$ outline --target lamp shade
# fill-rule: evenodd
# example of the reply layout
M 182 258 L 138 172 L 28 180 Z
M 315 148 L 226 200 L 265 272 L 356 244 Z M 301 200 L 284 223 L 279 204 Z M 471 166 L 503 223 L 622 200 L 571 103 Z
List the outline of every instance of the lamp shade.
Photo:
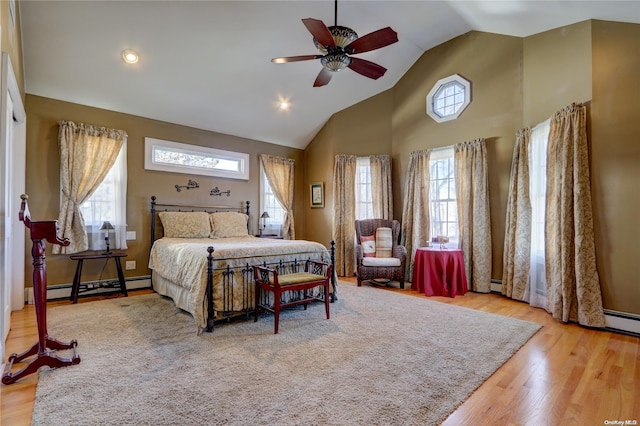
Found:
M 266 211 L 262 213 L 261 218 L 266 219 L 266 218 L 270 218 L 269 213 L 268 215 L 268 211 L 267 213 Z
M 351 62 L 351 58 L 344 53 L 331 53 L 333 54 L 328 54 L 321 58 L 321 63 L 324 67 L 330 71 L 334 72 L 338 72 L 349 66 Z
M 331 26 L 327 28 L 329 29 L 335 44 L 338 49 L 344 49 L 349 44 L 357 39 L 358 35 L 355 31 L 350 28 L 341 26 Z M 317 49 L 322 53 L 326 54 L 328 51 L 326 47 L 322 45 L 314 38 L 313 41 Z
M 101 227 L 100 226 L 100 230 L 110 230 L 114 229 L 113 225 L 109 222 L 111 221 L 104 221 Z

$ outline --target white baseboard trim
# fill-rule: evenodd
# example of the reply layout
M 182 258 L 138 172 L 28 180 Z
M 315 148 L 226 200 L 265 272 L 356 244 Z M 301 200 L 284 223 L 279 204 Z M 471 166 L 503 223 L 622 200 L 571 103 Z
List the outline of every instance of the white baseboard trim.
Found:
M 72 283 L 65 284 L 47 286 L 47 300 L 68 299 L 71 295 Z M 151 288 L 151 281 L 150 276 L 141 276 L 139 277 L 129 277 L 125 279 L 127 290 L 132 290 L 146 288 Z M 96 295 L 114 292 L 118 292 L 118 289 L 110 288 L 103 288 L 99 287 L 91 291 L 82 292 L 82 295 Z M 25 304 L 34 304 L 33 295 L 33 289 L 30 287 L 25 288 Z M 94 281 L 97 283 L 108 283 L 117 282 L 117 280 L 111 279 L 106 280 Z
M 25 304 L 30 304 L 28 305 L 34 304 L 34 296 L 33 287 L 27 287 L 24 289 L 25 293 Z
M 606 329 L 617 332 L 636 335 L 640 335 L 640 315 L 617 311 L 604 309 Z M 492 279 L 491 282 L 491 292 L 501 293 L 502 280 Z
M 606 309 L 604 311 L 606 328 L 615 331 L 633 334 L 634 335 L 640 336 L 640 315 Z

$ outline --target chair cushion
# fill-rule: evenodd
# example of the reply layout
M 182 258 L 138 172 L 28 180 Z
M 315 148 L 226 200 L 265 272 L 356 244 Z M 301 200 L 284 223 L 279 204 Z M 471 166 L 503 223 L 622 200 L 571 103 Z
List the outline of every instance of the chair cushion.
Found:
M 360 237 L 360 243 L 363 249 L 364 257 L 376 257 L 376 252 L 375 235 L 365 236 Z
M 388 267 L 393 266 L 401 266 L 401 259 L 390 257 L 388 258 L 370 257 L 367 258 L 363 258 L 362 263 L 363 266 Z
M 376 231 L 376 257 L 383 258 L 390 258 L 392 255 L 393 242 L 393 238 L 392 229 L 387 227 L 379 227 Z
M 303 283 L 308 282 L 321 281 L 326 279 L 326 277 L 306 272 L 297 273 L 278 275 L 278 282 L 280 286 L 284 286 Z

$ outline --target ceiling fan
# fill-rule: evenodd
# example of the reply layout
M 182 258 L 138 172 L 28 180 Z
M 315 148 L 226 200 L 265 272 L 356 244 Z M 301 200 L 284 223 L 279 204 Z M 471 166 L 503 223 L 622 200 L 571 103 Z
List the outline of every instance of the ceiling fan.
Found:
M 314 82 L 314 87 L 319 87 L 328 84 L 334 72 L 339 72 L 347 67 L 360 74 L 372 79 L 377 79 L 384 75 L 387 70 L 378 64 L 362 59 L 349 56 L 351 55 L 370 51 L 390 45 L 398 41 L 397 33 L 389 27 L 378 30 L 359 38 L 356 32 L 350 28 L 337 25 L 337 0 L 335 0 L 335 21 L 334 26 L 327 27 L 322 21 L 310 18 L 302 19 L 304 25 L 312 35 L 315 46 L 322 54 L 296 56 L 276 58 L 270 60 L 275 63 L 284 63 L 319 59 L 323 67 Z

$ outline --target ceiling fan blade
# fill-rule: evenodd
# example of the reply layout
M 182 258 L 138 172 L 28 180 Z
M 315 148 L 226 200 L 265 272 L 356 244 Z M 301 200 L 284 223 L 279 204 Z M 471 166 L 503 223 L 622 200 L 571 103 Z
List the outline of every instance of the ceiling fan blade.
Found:
M 285 63 L 292 62 L 309 60 L 318 59 L 323 57 L 323 55 L 303 55 L 299 56 L 283 57 L 278 58 L 274 58 L 270 61 L 276 63 Z
M 362 75 L 372 79 L 377 79 L 383 76 L 387 70 L 387 69 L 377 64 L 363 59 L 357 58 L 352 57 L 350 65 L 348 67 L 354 71 Z
M 312 18 L 305 19 L 301 19 L 303 23 L 316 40 L 323 46 L 327 47 L 328 46 L 335 47 L 335 42 L 331 33 L 325 24 L 321 20 L 317 20 Z
M 345 51 L 350 54 L 353 54 L 366 52 L 387 46 L 398 41 L 397 33 L 389 27 L 387 27 L 362 36 L 345 47 Z
M 320 87 L 328 84 L 330 81 L 332 77 L 332 72 L 328 71 L 327 69 L 323 67 L 314 82 L 313 87 Z

